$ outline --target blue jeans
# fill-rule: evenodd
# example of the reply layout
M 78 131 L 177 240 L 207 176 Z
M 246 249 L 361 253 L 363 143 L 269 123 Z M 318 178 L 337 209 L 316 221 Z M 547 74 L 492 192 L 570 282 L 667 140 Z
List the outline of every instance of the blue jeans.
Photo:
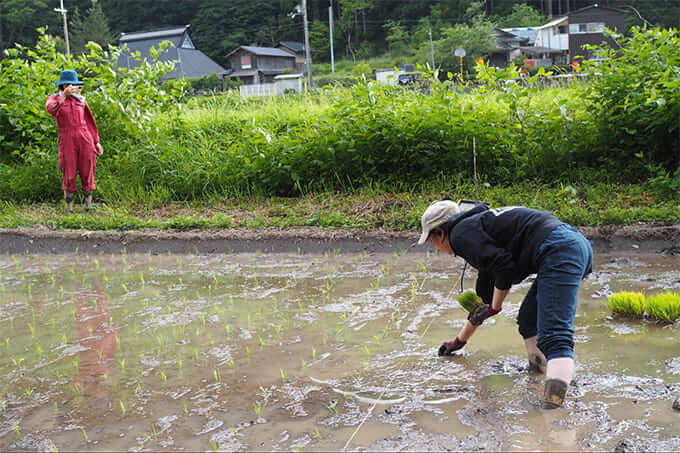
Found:
M 570 225 L 564 224 L 556 227 L 538 248 L 538 271 L 536 279 L 522 302 L 517 318 L 520 334 L 526 339 L 537 335 L 537 346 L 548 360 L 563 357 L 573 358 L 574 340 L 573 342 L 574 321 L 580 284 L 582 279 L 592 272 L 593 258 L 592 246 L 586 238 Z

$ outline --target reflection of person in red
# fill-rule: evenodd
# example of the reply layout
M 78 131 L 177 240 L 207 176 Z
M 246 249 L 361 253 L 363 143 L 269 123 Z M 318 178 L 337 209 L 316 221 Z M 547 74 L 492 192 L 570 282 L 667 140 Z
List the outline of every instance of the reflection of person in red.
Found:
M 74 383 L 83 393 L 85 397 L 92 398 L 92 402 L 99 406 L 108 406 L 108 388 L 107 377 L 111 372 L 117 348 L 116 335 L 116 329 L 110 322 L 110 315 L 105 294 L 100 290 L 96 290 L 96 296 L 92 298 L 92 293 L 77 295 L 74 300 L 76 310 L 75 317 L 75 330 L 80 346 L 84 349 L 80 352 L 78 373 L 74 376 Z

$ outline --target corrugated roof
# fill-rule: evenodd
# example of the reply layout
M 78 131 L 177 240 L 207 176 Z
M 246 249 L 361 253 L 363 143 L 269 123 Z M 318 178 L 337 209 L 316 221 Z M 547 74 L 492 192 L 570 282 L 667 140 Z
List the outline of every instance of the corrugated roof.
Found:
M 162 38 L 167 38 L 175 36 L 181 37 L 190 26 L 191 25 L 185 25 L 185 26 L 167 29 L 149 31 L 145 32 L 140 32 L 122 33 L 121 35 L 120 42 L 126 42 L 140 40 L 150 40 L 148 39 L 158 40 Z
M 241 49 L 245 50 L 256 55 L 265 56 L 291 57 L 295 57 L 295 55 L 281 49 L 268 47 L 241 46 L 230 52 L 227 56 L 228 57 L 236 52 Z
M 280 41 L 279 44 L 280 45 L 287 47 L 297 53 L 298 52 L 302 52 L 305 50 L 304 43 L 300 42 L 292 41 Z
M 519 37 L 524 40 L 527 40 L 529 45 L 533 45 L 536 39 L 538 33 L 538 29 L 534 27 L 517 27 L 513 28 L 504 28 L 503 30 L 507 32 L 511 33 Z

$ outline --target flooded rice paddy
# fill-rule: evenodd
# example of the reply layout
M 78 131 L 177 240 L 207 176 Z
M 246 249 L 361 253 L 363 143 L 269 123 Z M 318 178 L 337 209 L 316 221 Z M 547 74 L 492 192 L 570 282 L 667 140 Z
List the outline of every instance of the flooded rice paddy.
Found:
M 680 288 L 680 257 L 597 255 L 594 274 L 583 284 L 576 321 L 577 376 L 564 408 L 546 412 L 538 406 L 545 378 L 529 373 L 514 318 L 530 282 L 513 288 L 501 314 L 486 322 L 458 357 L 437 358 L 440 341 L 453 338 L 466 317 L 456 300 L 462 262 L 445 256 L 419 252 L 346 254 L 332 249 L 324 254 L 127 255 L 123 254 L 0 255 L 0 449 L 52 451 L 89 450 L 268 450 L 387 450 L 680 450 L 680 414 L 671 407 L 680 394 L 680 351 L 677 327 L 611 318 L 605 306 L 608 293 L 623 290 L 657 291 Z M 465 287 L 474 287 L 474 271 L 467 271 Z

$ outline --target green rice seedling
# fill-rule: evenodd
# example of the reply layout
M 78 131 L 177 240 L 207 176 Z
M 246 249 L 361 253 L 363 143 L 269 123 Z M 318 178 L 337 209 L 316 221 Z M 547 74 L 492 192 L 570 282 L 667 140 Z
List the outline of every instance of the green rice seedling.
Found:
M 84 439 L 86 443 L 89 443 L 89 439 L 86 432 L 85 428 L 81 428 L 83 436 Z
M 213 451 L 217 452 L 219 449 L 219 447 L 217 443 L 214 439 L 211 439 L 210 441 Z
M 183 411 L 185 415 L 189 415 L 187 414 L 189 413 L 187 405 L 186 400 L 183 400 Z
M 124 417 L 126 413 L 127 409 L 125 405 L 122 400 L 119 400 L 120 407 L 123 418 Z
M 251 351 L 249 346 L 246 346 L 246 348 L 247 358 L 250 359 L 251 355 Z
M 283 384 L 284 383 L 286 382 L 287 377 L 283 369 L 281 367 L 280 369 L 280 373 Z
M 216 383 L 219 383 L 221 380 L 221 376 L 218 370 L 216 369 L 214 369 L 213 372 L 213 376 Z
M 262 409 L 258 402 L 256 402 L 253 404 L 256 415 L 259 418 L 261 415 L 261 411 Z
M 640 292 L 618 292 L 608 297 L 608 305 L 614 314 L 641 318 L 644 315 L 646 302 L 644 294 Z
M 258 336 L 260 347 L 262 347 L 266 346 L 266 345 L 265 341 L 262 338 L 262 337 L 258 335 Z
M 680 317 L 680 294 L 668 291 L 666 292 L 647 297 L 646 302 L 646 311 L 649 316 L 657 320 L 668 322 L 673 322 Z
M 314 348 L 312 348 L 312 359 L 315 360 L 316 360 L 316 349 Z
M 162 371 L 160 371 L 160 374 L 162 382 L 165 383 L 167 382 L 167 378 L 166 374 Z
M 19 427 L 17 423 L 14 423 L 14 424 L 13 428 L 15 433 L 17 437 L 18 440 L 21 436 L 20 437 L 20 432 Z
M 31 397 L 33 393 L 33 389 L 31 388 L 30 383 L 28 383 L 26 388 L 24 392 L 26 395 L 26 396 L 30 398 Z
M 306 368 L 306 363 L 304 359 L 305 358 L 301 358 L 301 366 L 303 369 Z
M 459 303 L 464 309 L 470 313 L 474 312 L 477 308 L 483 304 L 482 300 L 475 292 L 471 291 L 467 291 L 461 295 L 457 298 Z

